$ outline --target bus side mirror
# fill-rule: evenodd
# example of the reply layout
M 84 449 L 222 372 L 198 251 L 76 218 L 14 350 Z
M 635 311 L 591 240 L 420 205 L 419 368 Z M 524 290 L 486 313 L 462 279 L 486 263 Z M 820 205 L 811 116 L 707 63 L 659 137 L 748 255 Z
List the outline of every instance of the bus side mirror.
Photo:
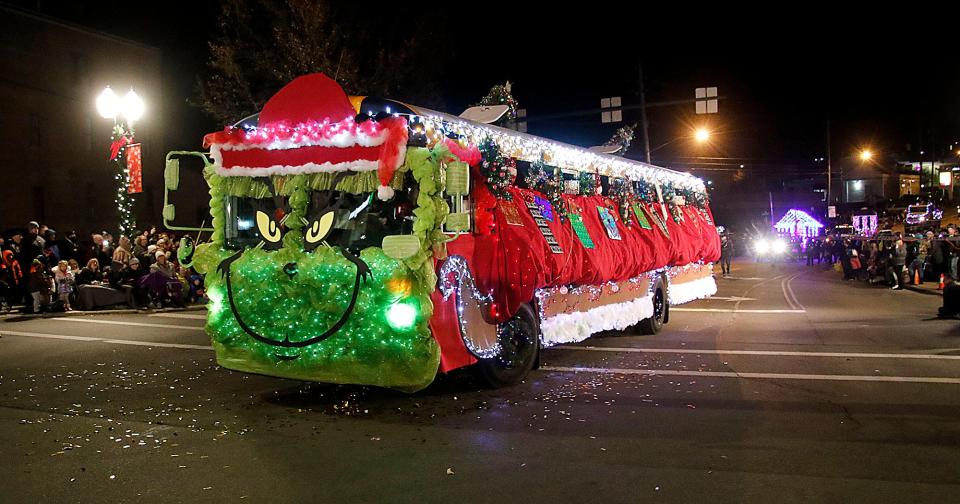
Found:
M 385 254 L 389 257 L 400 260 L 410 258 L 419 252 L 420 248 L 420 242 L 418 237 L 414 235 L 391 235 L 383 237 L 382 248 Z
M 174 159 L 167 159 L 164 174 L 164 178 L 166 189 L 173 191 L 178 189 L 179 183 L 179 174 L 180 168 L 179 159 L 172 158 Z

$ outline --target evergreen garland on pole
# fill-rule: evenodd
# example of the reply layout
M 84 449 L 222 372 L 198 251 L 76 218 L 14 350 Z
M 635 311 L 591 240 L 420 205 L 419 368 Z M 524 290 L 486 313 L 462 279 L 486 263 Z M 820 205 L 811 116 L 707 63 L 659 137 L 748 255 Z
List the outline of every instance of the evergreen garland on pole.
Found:
M 112 130 L 111 141 L 111 160 L 115 162 L 116 170 L 114 177 L 116 188 L 115 202 L 119 217 L 119 232 L 121 236 L 127 236 L 135 230 L 136 224 L 134 213 L 134 200 L 127 190 L 129 185 L 129 173 L 126 162 L 125 152 L 128 145 L 133 143 L 134 133 L 132 129 L 127 130 L 122 123 L 118 122 Z

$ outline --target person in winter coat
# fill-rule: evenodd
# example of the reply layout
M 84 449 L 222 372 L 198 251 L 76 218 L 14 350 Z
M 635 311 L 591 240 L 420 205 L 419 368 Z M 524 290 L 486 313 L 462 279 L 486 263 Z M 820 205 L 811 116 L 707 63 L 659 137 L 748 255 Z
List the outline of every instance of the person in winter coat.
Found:
M 85 267 L 76 275 L 75 280 L 77 286 L 92 284 L 95 282 L 102 282 L 103 274 L 99 268 L 99 261 L 96 259 L 90 259 Z
M 129 241 L 125 237 L 121 237 L 121 243 L 115 250 L 112 256 L 111 270 L 118 272 L 122 271 L 127 265 L 132 257 L 129 247 Z M 126 240 L 127 247 L 124 247 L 124 240 Z
M 141 279 L 145 277 L 148 273 L 142 266 L 140 260 L 135 257 L 133 257 L 125 268 L 121 271 L 120 284 L 123 288 L 128 288 L 132 289 L 134 301 L 138 307 L 142 307 L 148 304 L 147 290 L 142 284 Z
M 8 311 L 12 308 L 18 297 L 21 290 L 21 285 L 23 276 L 21 268 L 12 250 L 4 250 L 2 253 L 2 261 L 0 261 L 0 292 L 3 311 Z
M 61 259 L 68 260 L 79 260 L 80 256 L 80 250 L 79 239 L 76 231 L 72 230 L 60 243 L 60 253 Z M 76 269 L 75 272 L 80 270 Z
M 51 279 L 47 272 L 47 268 L 39 257 L 32 261 L 29 277 L 29 290 L 33 299 L 33 313 L 39 313 L 49 305 L 51 288 Z
M 183 285 L 176 277 L 173 265 L 168 259 L 164 252 L 157 250 L 155 254 L 156 259 L 156 263 L 150 266 L 150 273 L 141 280 L 141 284 L 148 290 L 153 304 L 158 307 L 162 306 L 164 302 L 169 301 L 178 306 L 183 306 L 183 297 L 182 295 Z
M 891 279 L 891 289 L 899 290 L 903 290 L 903 273 L 906 262 L 907 252 L 906 246 L 901 237 L 898 233 L 896 242 L 890 251 L 890 271 L 889 275 Z
M 733 246 L 733 242 L 727 234 L 723 234 L 721 237 L 721 263 L 722 275 L 726 276 L 730 274 L 732 257 L 734 252 Z
M 70 296 L 72 295 L 75 283 L 74 274 L 70 269 L 67 261 L 61 260 L 53 271 L 54 278 L 55 290 L 59 299 L 63 303 L 64 311 L 72 311 L 70 300 Z

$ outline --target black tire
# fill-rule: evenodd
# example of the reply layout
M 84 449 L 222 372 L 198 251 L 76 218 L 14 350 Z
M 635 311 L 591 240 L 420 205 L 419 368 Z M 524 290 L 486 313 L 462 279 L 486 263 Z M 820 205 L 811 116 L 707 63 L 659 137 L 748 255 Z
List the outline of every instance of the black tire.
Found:
M 653 316 L 643 320 L 637 324 L 637 328 L 641 334 L 648 335 L 654 335 L 660 332 L 667 319 L 669 308 L 665 290 L 662 282 L 659 282 L 653 293 L 653 306 L 654 312 Z
M 490 387 L 497 388 L 513 385 L 522 381 L 536 365 L 539 355 L 540 346 L 539 335 L 539 328 L 536 315 L 530 305 L 522 305 L 516 314 L 510 320 L 498 326 L 498 336 L 501 349 L 501 354 L 495 357 L 486 359 L 480 359 L 476 366 L 477 375 Z

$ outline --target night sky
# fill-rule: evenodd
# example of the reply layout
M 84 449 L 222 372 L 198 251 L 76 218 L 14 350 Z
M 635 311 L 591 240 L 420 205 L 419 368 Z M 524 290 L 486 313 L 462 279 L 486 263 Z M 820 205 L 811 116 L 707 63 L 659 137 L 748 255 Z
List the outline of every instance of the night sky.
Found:
M 650 111 L 651 146 L 673 143 L 654 152 L 654 162 L 682 168 L 691 165 L 723 170 L 743 164 L 750 170 L 788 175 L 815 174 L 826 169 L 813 160 L 826 154 L 826 123 L 830 119 L 834 159 L 849 155 L 862 145 L 899 158 L 916 157 L 917 150 L 938 148 L 945 157 L 950 144 L 960 145 L 960 18 L 955 8 L 922 16 L 904 12 L 843 12 L 807 3 L 736 12 L 718 3 L 685 6 L 681 11 L 656 11 L 647 6 L 636 12 L 592 1 L 590 11 L 561 8 L 557 2 L 538 12 L 522 12 L 479 2 L 461 6 L 435 5 L 428 13 L 411 10 L 426 3 L 405 3 L 392 7 L 349 4 L 366 16 L 403 21 L 420 15 L 444 26 L 449 40 L 437 49 L 439 57 L 446 59 L 439 102 L 446 111 L 457 113 L 484 95 L 491 85 L 511 80 L 515 97 L 531 116 L 598 107 L 600 97 L 621 95 L 627 105 L 637 102 L 638 63 L 642 61 L 649 102 L 692 98 L 695 87 L 715 85 L 726 98 L 710 121 L 717 134 L 709 147 L 697 147 L 682 138 L 704 119 L 693 116 L 693 104 Z M 168 148 L 197 148 L 202 132 L 221 127 L 187 104 L 207 57 L 206 41 L 220 8 L 215 3 L 103 2 L 65 7 L 41 2 L 25 2 L 18 5 L 163 49 L 166 96 L 173 104 Z M 597 114 L 570 119 L 530 122 L 530 132 L 582 145 L 597 145 L 609 138 L 615 128 L 601 124 Z M 642 158 L 642 140 L 638 135 L 628 157 Z M 628 123 L 640 119 L 627 113 Z

